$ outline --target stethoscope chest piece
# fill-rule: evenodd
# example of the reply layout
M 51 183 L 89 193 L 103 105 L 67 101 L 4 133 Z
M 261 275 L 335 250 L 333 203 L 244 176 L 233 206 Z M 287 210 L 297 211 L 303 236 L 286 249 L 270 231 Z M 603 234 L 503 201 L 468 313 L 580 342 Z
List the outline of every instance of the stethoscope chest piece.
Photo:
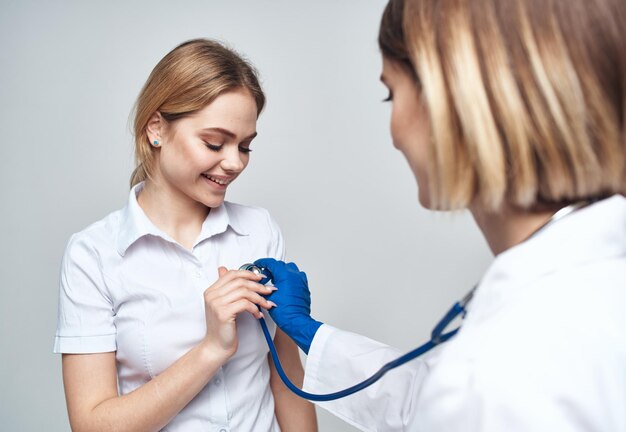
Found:
M 240 270 L 244 270 L 253 272 L 255 274 L 259 275 L 263 274 L 262 269 L 257 266 L 253 264 L 248 263 L 243 265 L 238 269 Z

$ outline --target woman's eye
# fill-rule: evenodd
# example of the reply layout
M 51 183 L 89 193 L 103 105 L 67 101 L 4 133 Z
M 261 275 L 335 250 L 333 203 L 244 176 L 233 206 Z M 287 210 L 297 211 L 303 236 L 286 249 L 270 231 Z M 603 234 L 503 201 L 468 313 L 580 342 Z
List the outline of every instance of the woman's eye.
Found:
M 220 145 L 216 145 L 206 142 L 205 141 L 205 145 L 211 150 L 216 152 L 221 150 L 222 148 L 222 146 Z
M 383 98 L 383 102 L 388 102 L 393 100 L 393 95 L 391 91 L 389 91 L 388 97 L 384 99 Z
M 247 147 L 239 147 L 239 151 L 243 153 L 247 154 L 253 151 L 251 150 L 253 149 L 251 149 Z

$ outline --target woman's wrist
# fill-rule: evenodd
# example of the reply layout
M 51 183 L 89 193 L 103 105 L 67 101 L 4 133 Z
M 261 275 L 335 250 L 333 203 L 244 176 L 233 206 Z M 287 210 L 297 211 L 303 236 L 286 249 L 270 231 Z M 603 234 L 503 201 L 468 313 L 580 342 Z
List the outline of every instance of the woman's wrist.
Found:
M 209 340 L 204 339 L 197 347 L 201 361 L 209 367 L 217 365 L 220 367 L 225 363 L 233 356 L 236 351 L 234 352 L 230 350 L 223 349 L 223 348 Z

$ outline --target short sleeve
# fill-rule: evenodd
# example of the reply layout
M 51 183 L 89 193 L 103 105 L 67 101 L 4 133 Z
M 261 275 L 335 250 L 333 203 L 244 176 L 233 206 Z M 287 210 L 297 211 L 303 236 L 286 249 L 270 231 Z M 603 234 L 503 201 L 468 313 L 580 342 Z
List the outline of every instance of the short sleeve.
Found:
M 284 240 L 280 229 L 276 221 L 275 221 L 268 212 L 269 223 L 271 232 L 271 242 L 269 246 L 269 257 L 279 260 L 285 261 L 286 251 Z
M 110 352 L 116 350 L 116 331 L 114 321 L 114 313 L 111 300 L 107 294 L 99 257 L 96 251 L 89 243 L 88 239 L 82 236 L 74 235 L 68 243 L 61 265 L 59 291 L 58 316 L 54 347 L 54 353 L 89 353 Z
M 268 246 L 268 257 L 283 261 L 285 260 L 286 252 L 284 240 L 279 226 L 272 216 L 267 212 L 268 221 L 270 229 L 270 242 Z M 264 315 L 273 340 L 276 333 L 276 326 L 269 312 Z

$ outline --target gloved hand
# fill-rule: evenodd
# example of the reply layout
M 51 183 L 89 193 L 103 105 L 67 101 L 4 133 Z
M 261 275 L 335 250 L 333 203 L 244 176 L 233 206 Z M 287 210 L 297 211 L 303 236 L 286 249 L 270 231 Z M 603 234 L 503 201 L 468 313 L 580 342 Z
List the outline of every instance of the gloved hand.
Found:
M 311 301 L 306 274 L 300 271 L 294 263 L 287 263 L 270 258 L 258 259 L 254 264 L 264 269 L 264 272 L 278 289 L 265 297 L 278 305 L 268 311 L 270 315 L 279 328 L 295 341 L 298 346 L 307 354 L 315 334 L 322 323 L 315 320 L 310 316 L 310 305 Z

